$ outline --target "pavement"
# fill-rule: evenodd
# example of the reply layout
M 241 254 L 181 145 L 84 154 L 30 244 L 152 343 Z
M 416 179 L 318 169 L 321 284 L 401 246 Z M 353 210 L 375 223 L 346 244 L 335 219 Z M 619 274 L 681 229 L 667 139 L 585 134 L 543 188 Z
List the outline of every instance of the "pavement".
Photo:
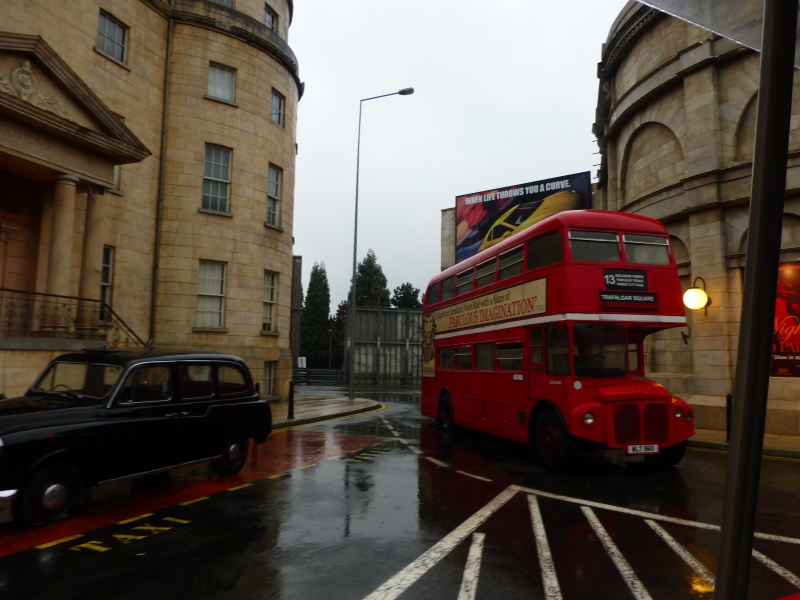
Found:
M 351 400 L 347 397 L 320 395 L 295 395 L 294 401 L 291 405 L 289 401 L 270 401 L 273 420 L 273 429 L 276 430 L 356 415 L 380 409 L 382 405 L 377 401 L 361 398 L 355 398 Z
M 270 401 L 273 417 L 273 430 L 279 430 L 339 418 L 343 418 L 381 409 L 382 404 L 371 399 L 340 397 L 332 393 L 331 395 L 295 395 L 292 407 L 288 401 Z M 800 459 L 800 436 L 769 434 L 765 434 L 763 456 Z M 727 451 L 726 432 L 706 429 L 697 429 L 695 434 L 689 441 L 690 447 Z

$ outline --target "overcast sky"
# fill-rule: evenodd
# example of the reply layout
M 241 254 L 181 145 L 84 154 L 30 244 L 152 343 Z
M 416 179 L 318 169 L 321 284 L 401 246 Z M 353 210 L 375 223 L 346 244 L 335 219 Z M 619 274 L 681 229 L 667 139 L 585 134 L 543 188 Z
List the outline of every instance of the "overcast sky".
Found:
M 453 207 L 458 195 L 590 170 L 594 183 L 599 152 L 592 131 L 598 93 L 597 64 L 612 24 L 626 0 L 573 0 L 565 3 L 524 0 L 338 0 L 296 0 L 288 40 L 298 59 L 305 92 L 298 106 L 298 149 L 295 192 L 294 253 L 303 257 L 303 288 L 305 294 L 313 262 L 325 262 L 331 293 L 331 312 L 347 297 L 352 270 L 359 100 L 409 87 L 416 89 L 412 96 L 392 96 L 364 102 L 362 115 L 357 256 L 359 263 L 372 248 L 387 278 L 390 292 L 407 281 L 422 291 L 441 267 L 441 210 Z

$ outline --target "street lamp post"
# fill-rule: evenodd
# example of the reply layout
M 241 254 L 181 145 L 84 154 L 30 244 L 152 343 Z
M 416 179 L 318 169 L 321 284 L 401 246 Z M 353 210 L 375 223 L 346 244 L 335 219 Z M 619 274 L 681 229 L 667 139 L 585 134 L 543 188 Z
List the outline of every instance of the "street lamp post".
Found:
M 387 94 L 366 98 L 360 100 L 359 110 L 357 154 L 355 200 L 355 209 L 353 251 L 352 287 L 348 313 L 348 365 L 349 399 L 354 400 L 355 355 L 354 346 L 356 304 L 357 292 L 357 239 L 358 217 L 358 201 L 359 179 L 361 122 L 363 102 L 395 95 L 410 95 L 414 93 L 414 89 L 409 87 Z

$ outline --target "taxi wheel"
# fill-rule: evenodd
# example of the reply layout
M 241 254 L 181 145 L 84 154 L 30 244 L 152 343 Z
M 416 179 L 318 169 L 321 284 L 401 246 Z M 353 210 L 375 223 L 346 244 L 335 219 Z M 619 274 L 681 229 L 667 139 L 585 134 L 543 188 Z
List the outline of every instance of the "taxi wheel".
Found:
M 211 465 L 215 472 L 224 476 L 232 475 L 238 473 L 243 467 L 247 459 L 249 440 L 245 438 L 228 441 L 224 446 L 221 457 L 212 461 Z
M 677 465 L 684 458 L 687 448 L 687 441 L 685 440 L 677 444 L 661 449 L 660 454 L 647 455 L 647 461 L 659 467 L 671 467 Z
M 566 470 L 571 464 L 573 451 L 572 445 L 569 435 L 558 416 L 552 410 L 547 410 L 540 415 L 536 422 L 534 441 L 537 456 L 540 464 L 549 470 L 558 472 Z
M 439 402 L 438 419 L 440 430 L 448 432 L 452 431 L 454 426 L 452 401 L 448 393 L 444 393 Z
M 25 527 L 35 527 L 54 523 L 65 519 L 72 515 L 82 502 L 86 486 L 81 473 L 73 465 L 63 462 L 54 462 L 46 465 L 33 472 L 21 488 L 12 503 L 12 513 L 16 522 Z

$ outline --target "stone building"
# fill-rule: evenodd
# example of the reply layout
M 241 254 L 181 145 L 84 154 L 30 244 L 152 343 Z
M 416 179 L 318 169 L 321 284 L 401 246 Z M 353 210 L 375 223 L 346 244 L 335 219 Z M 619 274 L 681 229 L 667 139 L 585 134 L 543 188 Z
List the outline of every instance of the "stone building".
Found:
M 668 331 L 653 338 L 647 356 L 650 375 L 695 406 L 698 427 L 725 430 L 726 395 L 732 393 L 735 375 L 746 246 L 760 55 L 731 41 L 632 1 L 627 4 L 611 28 L 598 69 L 600 86 L 594 131 L 602 153 L 593 207 L 643 214 L 658 219 L 668 226 L 685 290 L 700 279 L 713 302 L 704 310 L 687 310 L 689 329 Z M 800 261 L 800 73 L 796 70 L 781 249 L 781 268 L 787 278 L 794 277 Z M 770 386 L 766 432 L 800 436 L 800 374 L 795 367 L 776 370 L 774 359 Z M 799 316 L 790 312 L 784 316 L 797 325 Z M 784 300 L 780 293 L 776 315 Z
M 294 169 L 296 149 L 296 109 L 303 90 L 297 62 L 287 42 L 293 0 L 80 0 L 64 3 L 45 0 L 4 0 L 0 23 L 0 391 L 10 395 L 23 392 L 48 359 L 63 351 L 88 347 L 153 345 L 159 348 L 207 349 L 235 353 L 245 358 L 265 395 L 286 396 L 291 375 L 290 343 Z

